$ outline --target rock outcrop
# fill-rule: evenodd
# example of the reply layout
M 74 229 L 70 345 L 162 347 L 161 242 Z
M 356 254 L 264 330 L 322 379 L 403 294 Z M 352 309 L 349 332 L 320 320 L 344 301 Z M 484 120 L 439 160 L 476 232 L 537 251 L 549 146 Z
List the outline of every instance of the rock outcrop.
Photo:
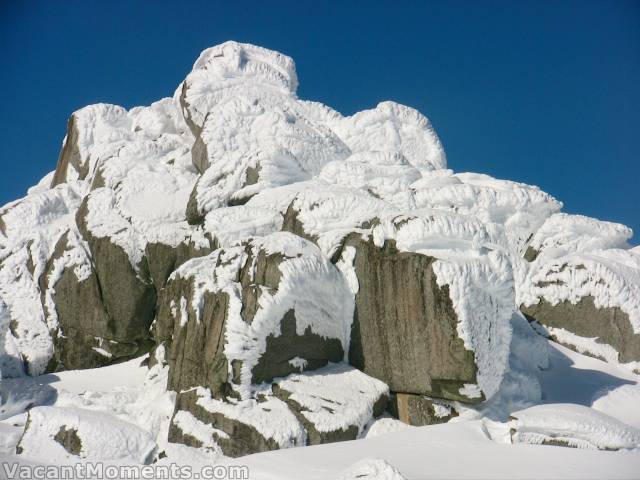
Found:
M 448 169 L 444 149 L 428 119 L 413 109 L 389 101 L 347 117 L 323 105 L 298 99 L 296 66 L 288 56 L 250 45 L 228 42 L 203 51 L 173 97 L 130 110 L 107 104 L 90 105 L 72 114 L 56 169 L 30 189 L 27 196 L 0 209 L 0 368 L 4 376 L 35 375 L 51 370 L 101 367 L 153 351 L 148 363 L 154 375 L 166 374 L 166 408 L 155 417 L 153 431 L 166 439 L 233 457 L 261 451 L 359 438 L 386 407 L 406 424 L 423 425 L 445 422 L 469 407 L 499 415 L 532 404 L 543 395 L 535 373 L 548 365 L 547 343 L 517 310 L 524 312 L 538 331 L 577 350 L 640 370 L 640 251 L 627 245 L 632 233 L 625 226 L 559 213 L 563 204 L 537 187 Z M 106 453 L 94 441 L 104 427 L 101 418 L 63 409 L 32 409 L 20 447 L 25 453 L 41 450 L 68 458 L 146 462 L 156 459 L 155 441 L 127 425 L 105 426 L 121 442 Z

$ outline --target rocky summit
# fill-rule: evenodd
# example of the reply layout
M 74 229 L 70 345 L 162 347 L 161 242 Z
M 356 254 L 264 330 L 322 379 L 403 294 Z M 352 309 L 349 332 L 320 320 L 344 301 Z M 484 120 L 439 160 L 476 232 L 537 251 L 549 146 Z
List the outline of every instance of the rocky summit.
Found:
M 17 411 L 30 411 L 16 448 L 21 456 L 50 452 L 69 457 L 156 463 L 176 443 L 230 457 L 277 449 L 362 438 L 380 417 L 420 426 L 485 415 L 494 422 L 487 431 L 499 442 L 511 428 L 513 442 L 594 446 L 601 449 L 638 448 L 640 435 L 609 418 L 593 418 L 580 409 L 565 409 L 575 430 L 556 432 L 551 422 L 540 421 L 545 405 L 512 416 L 512 411 L 540 403 L 543 391 L 536 372 L 549 367 L 548 339 L 632 372 L 640 373 L 640 248 L 628 244 L 633 232 L 625 226 L 561 212 L 562 203 L 534 186 L 449 169 L 444 148 L 429 120 L 412 108 L 389 101 L 347 117 L 324 105 L 297 98 L 298 77 L 291 57 L 252 45 L 229 42 L 204 50 L 172 97 L 128 110 L 115 105 L 93 104 L 71 114 L 56 168 L 17 201 L 0 208 L 0 366 L 5 383 L 46 373 L 99 368 L 96 374 L 124 362 L 144 362 L 145 376 L 138 385 L 143 391 L 117 413 L 139 418 L 138 426 L 121 418 L 107 421 L 102 407 L 116 398 L 84 395 L 84 411 L 69 400 L 55 405 L 39 390 L 40 399 Z M 590 438 L 585 422 L 604 422 L 626 439 Z M 121 440 L 108 449 L 101 444 L 101 434 Z

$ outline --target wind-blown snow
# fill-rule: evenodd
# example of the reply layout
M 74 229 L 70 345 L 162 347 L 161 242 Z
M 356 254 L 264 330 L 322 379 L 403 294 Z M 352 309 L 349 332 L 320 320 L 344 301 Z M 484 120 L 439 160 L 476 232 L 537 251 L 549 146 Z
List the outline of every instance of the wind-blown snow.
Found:
M 564 213 L 557 213 L 548 218 L 545 222 L 536 232 L 528 245 L 547 258 L 551 258 L 573 253 L 607 249 L 612 248 L 628 248 L 628 240 L 632 237 L 633 233 L 631 229 L 621 224 L 601 221 L 580 215 L 571 215 Z

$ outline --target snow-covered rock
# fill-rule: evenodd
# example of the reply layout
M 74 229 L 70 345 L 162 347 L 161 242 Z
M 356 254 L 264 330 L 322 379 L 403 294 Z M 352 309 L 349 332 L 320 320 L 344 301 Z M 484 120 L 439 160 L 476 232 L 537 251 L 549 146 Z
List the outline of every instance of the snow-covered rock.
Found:
M 571 404 L 548 404 L 535 406 L 524 410 L 514 412 L 511 419 L 504 424 L 498 425 L 488 422 L 487 429 L 491 437 L 498 442 L 556 445 L 578 448 L 600 449 L 605 450 L 636 449 L 640 447 L 640 430 L 627 425 L 609 416 L 588 407 Z
M 146 462 L 150 451 L 141 427 L 171 456 L 168 440 L 199 448 L 197 458 L 231 456 L 366 435 L 388 392 L 394 413 L 407 423 L 424 424 L 484 416 L 500 420 L 543 399 L 539 372 L 548 367 L 548 346 L 517 310 L 527 314 L 538 332 L 576 349 L 640 371 L 640 247 L 630 248 L 631 231 L 624 226 L 559 212 L 563 204 L 535 186 L 449 170 L 444 149 L 429 120 L 414 109 L 389 101 L 347 117 L 324 105 L 297 98 L 298 77 L 291 57 L 249 44 L 227 42 L 203 51 L 172 97 L 132 110 L 109 104 L 90 105 L 71 114 L 57 166 L 21 199 L 0 208 L 0 373 L 5 377 L 112 365 L 151 351 L 149 377 L 141 385 L 153 399 L 131 391 L 58 397 L 56 405 L 84 409 L 78 413 L 57 409 L 34 409 L 21 443 L 30 453 L 80 451 L 86 458 Z M 93 436 L 107 422 L 93 410 L 112 410 L 117 405 L 122 431 L 133 439 L 132 450 L 105 450 Z M 355 469 L 355 477 L 399 478 L 393 467 L 375 461 Z M 3 416 L 27 409 L 29 399 L 5 396 Z M 595 441 L 598 447 L 629 443 Z
M 544 326 L 544 333 L 560 342 L 582 353 L 587 353 L 611 362 L 626 364 L 633 370 L 640 371 L 640 256 L 632 250 L 610 249 L 568 254 L 546 261 L 542 258 L 532 264 L 532 270 L 523 288 L 525 301 L 521 309 L 524 313 Z
M 71 461 L 101 461 L 143 464 L 149 464 L 154 460 L 157 453 L 157 446 L 151 435 L 140 428 L 127 422 L 116 420 L 113 416 L 98 412 L 74 408 L 50 407 L 38 407 L 30 410 L 25 430 L 17 447 L 17 453 L 32 459 L 41 459 L 46 462 L 63 463 Z
M 386 461 L 382 459 L 365 459 L 358 462 L 347 469 L 338 477 L 338 480 L 406 480 L 404 476 L 394 467 Z
M 388 398 L 388 388 L 386 384 L 367 375 L 352 367 L 342 364 L 333 364 L 320 369 L 292 375 L 273 384 L 274 395 L 287 403 L 307 432 L 309 445 L 355 439 L 362 434 L 366 425 L 372 418 L 379 417 L 384 411 Z
M 253 386 L 300 370 L 301 366 L 312 369 L 343 360 L 349 344 L 350 326 L 353 313 L 353 300 L 344 278 L 338 269 L 330 263 L 313 243 L 286 232 L 279 232 L 227 249 L 217 249 L 208 256 L 190 260 L 175 271 L 162 293 L 156 328 L 158 341 L 169 342 L 168 359 L 171 369 L 169 385 L 177 391 L 198 386 L 209 387 L 215 396 L 227 394 L 230 387 L 242 398 L 251 398 Z

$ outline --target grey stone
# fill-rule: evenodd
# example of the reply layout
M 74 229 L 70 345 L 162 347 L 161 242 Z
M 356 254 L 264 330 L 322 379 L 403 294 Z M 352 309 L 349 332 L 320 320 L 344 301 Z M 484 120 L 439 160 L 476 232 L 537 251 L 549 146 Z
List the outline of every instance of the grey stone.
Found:
M 450 404 L 421 395 L 417 395 L 404 393 L 392 393 L 388 409 L 394 417 L 407 424 L 415 426 L 420 426 L 438 424 L 447 422 L 452 418 L 458 416 L 458 412 Z M 450 412 L 448 415 L 438 415 L 436 411 L 437 405 Z
M 65 425 L 63 425 L 58 432 L 54 437 L 54 440 L 60 444 L 68 452 L 73 455 L 79 455 L 81 451 L 82 447 L 82 442 L 80 438 L 77 433 L 77 430 L 72 428 L 67 429 Z
M 270 438 L 265 438 L 255 427 L 236 419 L 231 419 L 218 412 L 211 412 L 196 403 L 198 398 L 196 391 L 193 390 L 179 393 L 176 402 L 175 413 L 181 410 L 189 412 L 202 422 L 226 433 L 228 437 L 213 433 L 212 439 L 222 450 L 225 456 L 236 457 L 250 454 L 278 449 L 279 447 L 276 441 Z M 172 421 L 170 425 L 168 440 L 175 443 L 179 443 L 198 448 L 203 446 L 201 441 L 185 433 Z
M 640 334 L 635 334 L 627 314 L 617 307 L 596 307 L 593 297 L 585 296 L 574 304 L 568 301 L 564 301 L 554 305 L 543 299 L 531 306 L 521 306 L 521 310 L 529 320 L 534 320 L 545 326 L 558 328 L 562 328 L 578 336 L 589 338 L 595 338 L 596 342 L 612 346 L 619 353 L 618 362 L 625 363 L 640 361 Z M 575 350 L 575 346 L 565 345 L 569 348 Z
M 159 291 L 165 286 L 168 279 L 172 272 L 185 262 L 193 258 L 204 256 L 209 254 L 216 247 L 198 248 L 192 241 L 186 240 L 175 247 L 157 242 L 152 242 L 147 244 L 145 250 L 145 254 L 149 268 L 150 275 L 156 290 Z
M 149 338 L 149 329 L 155 313 L 156 293 L 150 278 L 147 260 L 143 258 L 137 272 L 133 267 L 126 252 L 107 237 L 95 237 L 88 228 L 85 219 L 88 212 L 87 198 L 85 198 L 76 214 L 76 222 L 79 230 L 88 244 L 91 252 L 92 261 L 100 287 L 104 306 L 109 316 L 115 336 L 114 340 L 132 342 Z
M 146 352 L 151 345 L 150 340 L 144 337 L 130 338 L 125 333 L 118 331 L 117 324 L 112 321 L 103 304 L 102 289 L 95 271 L 92 267 L 89 276 L 80 282 L 75 273 L 75 266 L 65 268 L 54 285 L 47 285 L 47 280 L 54 267 L 55 262 L 63 256 L 68 247 L 68 231 L 58 241 L 39 281 L 45 312 L 49 315 L 44 297 L 47 289 L 51 289 L 51 294 L 55 305 L 59 328 L 54 332 L 54 363 L 49 366 L 49 370 L 94 368 L 129 359 Z
M 89 167 L 88 162 L 84 161 L 81 157 L 78 145 L 79 132 L 76 124 L 77 122 L 75 115 L 71 115 L 68 121 L 67 128 L 67 132 L 63 146 L 61 151 L 59 157 L 55 172 L 52 180 L 51 187 L 66 182 L 69 165 L 73 166 L 79 174 L 79 178 L 83 179 L 87 176 Z
M 393 241 L 387 240 L 382 247 L 374 245 L 372 237 L 365 241 L 360 234 L 349 234 L 343 243 L 343 247 L 355 247 L 354 268 L 360 285 L 356 297 L 349 358 L 351 364 L 371 376 L 388 383 L 390 390 L 474 403 L 484 398 L 470 399 L 458 392 L 466 383 L 475 384 L 477 371 L 474 353 L 466 349 L 457 332 L 458 319 L 446 286 L 438 287 L 432 265 L 435 259 L 421 254 L 398 251 Z

